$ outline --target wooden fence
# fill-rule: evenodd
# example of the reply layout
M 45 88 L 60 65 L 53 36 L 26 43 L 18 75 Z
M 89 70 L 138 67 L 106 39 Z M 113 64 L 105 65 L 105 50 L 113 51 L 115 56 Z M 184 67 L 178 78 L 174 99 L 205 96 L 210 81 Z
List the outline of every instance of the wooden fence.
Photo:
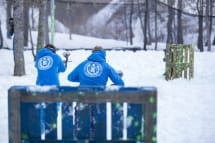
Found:
M 165 51 L 165 60 L 166 64 L 165 77 L 166 80 L 171 80 L 177 78 L 183 77 L 184 78 L 189 79 L 193 78 L 194 68 L 194 49 L 192 45 L 174 44 L 170 45 L 168 45 L 166 50 Z

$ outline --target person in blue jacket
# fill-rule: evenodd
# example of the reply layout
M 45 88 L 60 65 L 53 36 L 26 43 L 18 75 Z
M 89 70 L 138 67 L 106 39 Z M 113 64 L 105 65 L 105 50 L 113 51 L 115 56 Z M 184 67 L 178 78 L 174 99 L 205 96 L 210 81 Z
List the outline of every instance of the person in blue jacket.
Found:
M 68 76 L 68 80 L 74 82 L 78 82 L 80 83 L 80 87 L 93 87 L 97 86 L 102 87 L 102 88 L 106 86 L 108 79 L 110 78 L 114 85 L 124 86 L 124 82 L 121 78 L 120 74 L 111 66 L 106 62 L 106 53 L 104 49 L 100 46 L 96 46 L 93 50 L 91 55 L 84 61 L 77 66 Z M 75 108 L 76 122 L 76 127 L 79 131 L 75 134 L 79 138 L 84 138 L 82 139 L 90 138 L 90 134 L 94 134 L 96 139 L 97 137 L 102 138 L 100 137 L 106 138 L 105 125 L 106 127 L 106 104 L 102 103 L 93 104 L 78 103 Z M 86 115 L 91 115 L 89 116 L 84 116 Z M 94 133 L 89 133 L 92 132 Z
M 42 48 L 37 52 L 35 66 L 37 70 L 37 74 L 36 85 L 43 86 L 60 86 L 59 73 L 64 72 L 65 72 L 66 68 L 66 65 L 59 55 L 56 54 L 56 50 L 55 46 L 51 44 L 48 44 Z M 40 111 L 41 129 L 41 133 L 44 133 L 46 129 L 47 130 L 53 131 L 46 136 L 49 137 L 55 137 L 57 132 L 55 132 L 57 131 L 52 129 L 52 126 L 47 126 L 48 124 L 52 124 L 51 125 L 56 123 L 57 113 L 58 112 L 50 112 L 53 111 L 58 111 L 61 107 L 61 103 L 59 102 L 55 103 L 57 104 L 49 103 L 50 104 L 45 103 L 41 103 L 40 106 Z
M 47 44 L 44 48 L 40 49 L 37 53 L 35 66 L 37 69 L 37 76 L 36 85 L 54 85 L 59 86 L 60 84 L 59 78 L 59 74 L 60 72 L 64 72 L 66 69 L 65 65 L 63 61 L 60 57 L 60 56 L 56 54 L 56 50 L 55 46 L 51 44 Z
M 113 67 L 109 65 L 106 61 L 106 53 L 104 49 L 100 46 L 96 46 L 93 50 L 91 55 L 84 61 L 75 68 L 68 76 L 68 80 L 74 82 L 80 82 L 80 86 L 106 86 L 108 79 L 109 78 L 110 78 L 114 85 L 124 86 L 124 82 L 121 78 L 120 76 Z

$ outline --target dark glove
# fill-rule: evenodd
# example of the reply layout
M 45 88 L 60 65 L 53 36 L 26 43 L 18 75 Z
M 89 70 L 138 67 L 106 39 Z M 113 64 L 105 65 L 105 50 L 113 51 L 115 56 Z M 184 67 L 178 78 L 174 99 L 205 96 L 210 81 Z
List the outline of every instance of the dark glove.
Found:
M 64 63 L 67 68 L 68 59 L 70 55 L 70 53 L 68 52 L 64 52 L 63 55 L 65 58 L 65 59 Z

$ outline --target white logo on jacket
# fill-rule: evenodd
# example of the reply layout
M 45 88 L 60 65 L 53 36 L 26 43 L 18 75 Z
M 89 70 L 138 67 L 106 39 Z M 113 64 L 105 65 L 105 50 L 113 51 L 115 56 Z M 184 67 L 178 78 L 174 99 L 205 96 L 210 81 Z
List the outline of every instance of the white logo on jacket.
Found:
M 84 66 L 84 74 L 89 77 L 97 77 L 101 75 L 103 71 L 102 65 L 100 63 L 96 62 L 87 62 Z
M 38 68 L 41 70 L 46 70 L 51 68 L 53 64 L 53 58 L 50 56 L 43 56 L 45 57 L 41 57 L 38 61 Z

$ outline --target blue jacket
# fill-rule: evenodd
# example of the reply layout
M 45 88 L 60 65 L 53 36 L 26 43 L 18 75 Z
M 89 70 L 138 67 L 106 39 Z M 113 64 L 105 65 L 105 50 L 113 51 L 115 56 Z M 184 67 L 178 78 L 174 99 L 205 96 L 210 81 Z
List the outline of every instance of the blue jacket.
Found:
M 36 84 L 39 85 L 54 85 L 58 86 L 60 85 L 59 78 L 59 74 L 60 72 L 64 72 L 66 69 L 66 68 L 63 61 L 62 60 L 57 54 L 53 53 L 50 49 L 46 48 L 42 48 L 42 49 L 38 51 L 36 58 L 36 61 L 35 66 L 37 69 L 37 77 Z
M 109 77 L 115 85 L 119 85 L 123 86 L 124 84 L 123 80 L 121 78 L 118 74 L 110 65 L 106 63 L 106 57 L 105 59 L 106 54 L 104 50 L 99 50 L 101 51 L 96 51 L 91 54 L 87 59 L 76 67 L 68 76 L 68 80 L 74 82 L 80 82 L 80 86 L 106 86 L 108 79 Z

